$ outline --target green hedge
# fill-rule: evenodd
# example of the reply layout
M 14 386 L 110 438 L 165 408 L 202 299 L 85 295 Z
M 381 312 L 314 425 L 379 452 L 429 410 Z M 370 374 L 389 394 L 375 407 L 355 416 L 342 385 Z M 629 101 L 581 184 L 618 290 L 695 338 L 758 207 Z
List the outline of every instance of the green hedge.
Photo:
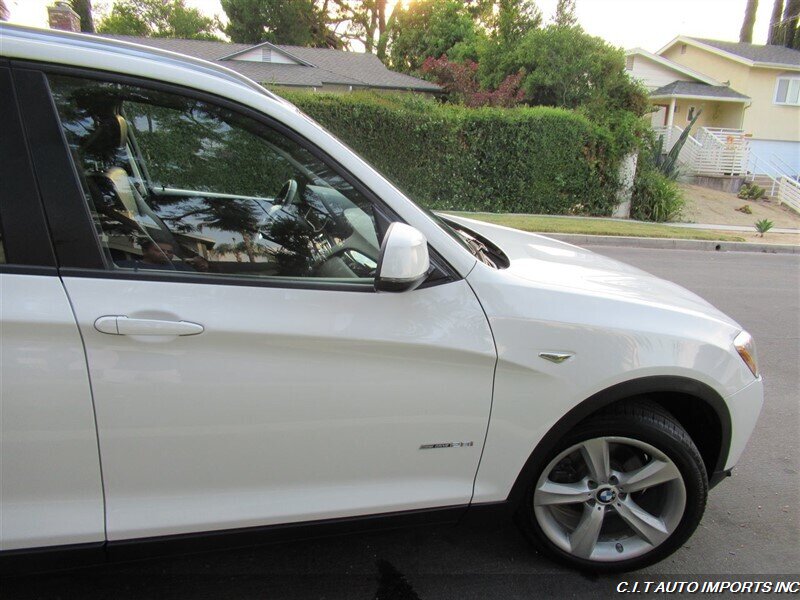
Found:
M 614 137 L 608 127 L 597 124 L 577 112 L 544 107 L 505 109 L 470 109 L 411 96 L 358 93 L 337 95 L 288 92 L 282 89 L 279 93 L 334 133 L 382 172 L 417 202 L 430 208 L 475 211 L 607 215 L 613 209 L 619 158 L 626 143 Z

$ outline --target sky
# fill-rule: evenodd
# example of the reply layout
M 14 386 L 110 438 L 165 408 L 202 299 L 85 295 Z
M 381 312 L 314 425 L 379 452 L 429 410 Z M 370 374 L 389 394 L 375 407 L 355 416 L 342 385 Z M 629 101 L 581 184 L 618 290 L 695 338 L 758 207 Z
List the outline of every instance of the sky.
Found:
M 602 37 L 613 45 L 628 48 L 640 47 L 655 52 L 679 34 L 697 37 L 737 41 L 743 18 L 746 0 L 576 0 L 579 22 L 588 33 Z M 10 9 L 10 22 L 40 27 L 47 27 L 46 7 L 54 0 L 5 0 Z M 754 35 L 754 43 L 765 43 L 773 0 L 760 0 Z M 210 16 L 217 15 L 225 17 L 218 0 L 186 0 L 187 4 L 195 7 Z M 538 5 L 547 20 L 552 16 L 557 0 L 537 0 Z M 113 4 L 113 0 L 93 0 L 94 11 L 101 13 Z M 408 3 L 414 0 L 396 0 Z

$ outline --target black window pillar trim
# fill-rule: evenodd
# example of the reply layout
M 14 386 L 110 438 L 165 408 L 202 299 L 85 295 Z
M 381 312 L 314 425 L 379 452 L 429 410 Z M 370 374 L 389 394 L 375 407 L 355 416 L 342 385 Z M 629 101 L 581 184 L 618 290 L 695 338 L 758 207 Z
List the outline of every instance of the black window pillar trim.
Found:
M 49 275 L 55 274 L 56 262 L 30 156 L 30 149 L 26 140 L 10 68 L 4 61 L 0 63 L 0 129 L 2 136 L 0 148 L 0 223 L 2 230 L 2 239 L 7 263 L 0 265 L 1 272 L 24 274 Z
M 67 144 L 45 75 L 39 71 L 16 68 L 14 72 L 14 78 L 40 191 L 60 267 L 74 268 L 105 269 L 102 253 L 80 182 L 69 152 Z
M 330 166 L 360 193 L 376 206 L 383 216 L 393 221 L 403 220 L 367 186 L 355 177 L 336 160 L 286 125 L 256 110 L 220 96 L 151 79 L 83 68 L 12 59 L 11 64 L 18 87 L 21 105 L 26 106 L 23 117 L 26 124 L 32 125 L 29 135 L 31 147 L 37 151 L 33 161 L 36 166 L 57 166 L 59 171 L 38 171 L 41 193 L 52 234 L 57 259 L 64 275 L 89 276 L 95 273 L 107 278 L 130 277 L 125 271 L 108 270 L 92 221 L 50 90 L 46 74 L 55 74 L 142 87 L 189 97 L 221 106 L 260 122 L 290 139 Z M 431 248 L 431 261 L 437 271 L 420 287 L 424 288 L 463 279 L 435 249 Z M 279 280 L 219 278 L 210 283 L 226 285 L 262 285 L 266 287 L 287 287 Z M 308 278 L 308 282 L 293 282 L 290 287 L 317 289 L 330 289 L 338 287 Z M 166 272 L 159 280 L 189 281 Z M 58 176 L 62 179 L 68 185 L 58 186 Z M 354 286 L 346 285 L 348 291 L 357 291 Z M 39 142 L 47 143 L 38 148 Z M 28 123 L 37 118 L 38 122 Z

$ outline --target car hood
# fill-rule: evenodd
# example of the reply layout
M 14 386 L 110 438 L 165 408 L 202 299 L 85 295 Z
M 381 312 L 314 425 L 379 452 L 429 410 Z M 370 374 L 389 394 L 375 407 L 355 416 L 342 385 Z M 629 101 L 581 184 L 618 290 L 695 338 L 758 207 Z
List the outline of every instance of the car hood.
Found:
M 541 288 L 556 289 L 594 296 L 600 296 L 688 312 L 710 318 L 738 328 L 738 324 L 699 296 L 674 283 L 662 279 L 637 268 L 579 247 L 540 235 L 446 214 L 447 218 L 488 239 L 502 250 L 510 261 L 509 267 L 504 270 L 507 275 L 527 281 Z

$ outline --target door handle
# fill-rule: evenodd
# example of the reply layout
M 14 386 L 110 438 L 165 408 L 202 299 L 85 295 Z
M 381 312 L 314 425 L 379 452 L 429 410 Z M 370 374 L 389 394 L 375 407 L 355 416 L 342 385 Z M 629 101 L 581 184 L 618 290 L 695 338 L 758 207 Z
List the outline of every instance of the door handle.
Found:
M 164 336 L 188 336 L 200 334 L 204 331 L 204 327 L 199 324 L 186 321 L 175 321 L 151 319 L 139 319 L 116 315 L 118 316 L 101 316 L 94 323 L 95 327 L 99 332 L 114 335 L 141 335 Z

